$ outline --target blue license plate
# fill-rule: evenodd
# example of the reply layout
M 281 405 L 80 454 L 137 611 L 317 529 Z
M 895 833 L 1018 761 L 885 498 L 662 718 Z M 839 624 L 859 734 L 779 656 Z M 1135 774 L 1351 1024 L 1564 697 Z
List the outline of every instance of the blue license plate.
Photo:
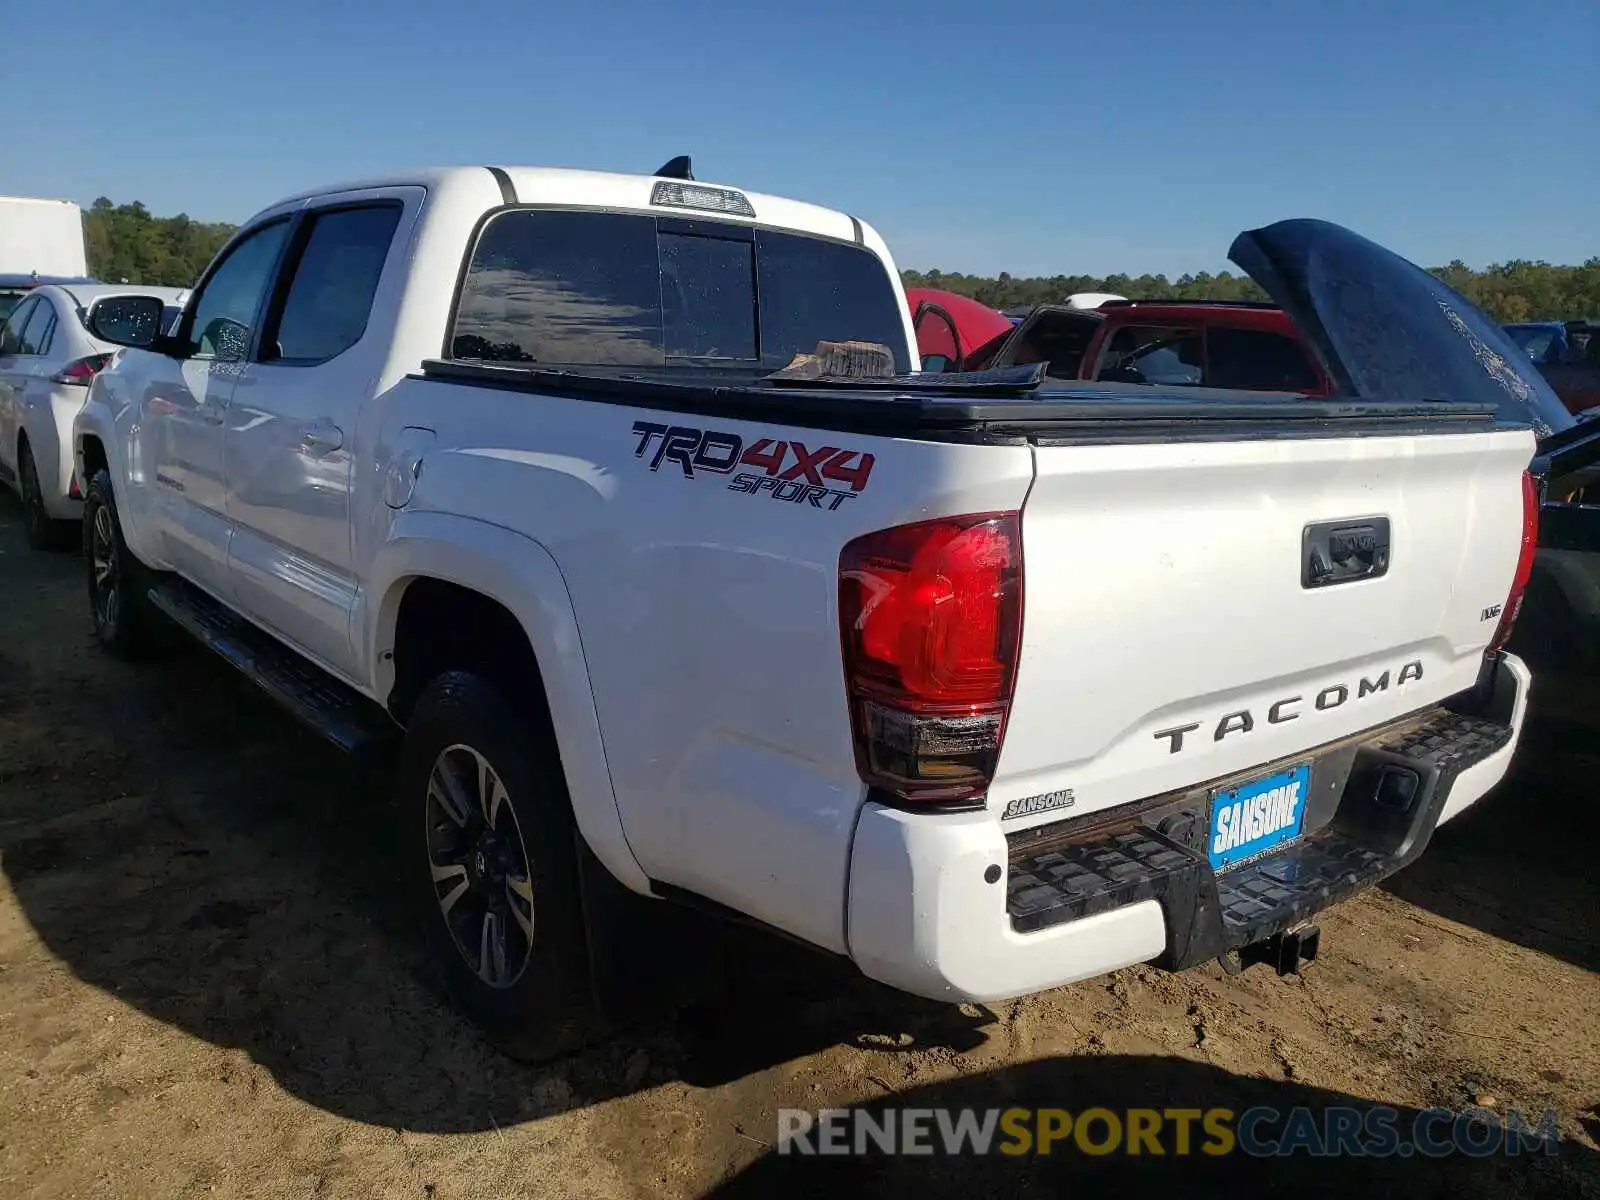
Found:
M 1309 765 L 1302 765 L 1215 792 L 1213 796 L 1208 844 L 1210 861 L 1214 870 L 1220 870 L 1281 846 L 1297 838 L 1302 833 L 1309 782 Z

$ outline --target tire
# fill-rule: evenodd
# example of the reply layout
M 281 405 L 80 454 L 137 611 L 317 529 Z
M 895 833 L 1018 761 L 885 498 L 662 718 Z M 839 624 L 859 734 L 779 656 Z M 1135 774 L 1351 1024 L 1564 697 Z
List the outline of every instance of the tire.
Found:
M 18 457 L 18 482 L 24 510 L 24 528 L 29 547 L 39 551 L 59 551 L 74 545 L 76 531 L 73 522 L 51 518 L 46 510 L 30 443 L 22 440 Z
M 543 713 L 527 714 L 482 678 L 466 671 L 450 671 L 434 679 L 419 697 L 407 727 L 397 781 L 402 875 L 424 933 L 430 964 L 452 1001 L 509 1055 L 537 1062 L 576 1050 L 600 1032 L 590 982 L 578 874 L 574 824 L 562 769 Z
M 161 616 L 148 599 L 149 573 L 130 551 L 124 541 L 108 470 L 102 469 L 95 473 L 86 489 L 82 527 L 82 541 L 91 614 L 97 641 L 109 654 L 127 661 L 152 657 L 168 646 Z

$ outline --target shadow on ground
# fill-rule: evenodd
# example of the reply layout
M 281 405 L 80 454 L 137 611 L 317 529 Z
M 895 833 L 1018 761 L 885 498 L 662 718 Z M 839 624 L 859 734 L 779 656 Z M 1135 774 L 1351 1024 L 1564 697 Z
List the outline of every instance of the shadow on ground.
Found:
M 441 1002 L 421 970 L 414 936 L 397 914 L 400 815 L 342 757 L 293 725 L 243 680 L 198 650 L 136 668 L 107 660 L 91 642 L 80 559 L 27 553 L 13 505 L 0 503 L 0 866 L 40 940 L 79 977 L 159 1021 L 259 1062 L 284 1089 L 323 1110 L 367 1123 L 422 1132 L 483 1131 L 602 1101 L 676 1078 L 709 1087 L 828 1047 L 860 1040 L 882 1051 L 886 1031 L 904 1051 L 978 1046 L 992 1016 L 916 1001 L 869 984 L 845 964 L 761 937 L 718 931 L 739 982 L 721 1001 L 643 1028 L 560 1064 L 529 1068 L 507 1061 Z M 1390 886 L 1401 896 L 1469 923 L 1593 966 L 1592 881 L 1578 838 L 1536 833 L 1521 797 L 1507 795 L 1444 833 L 1420 864 Z M 1033 1064 L 902 1096 L 904 1104 L 993 1104 L 995 1094 L 1025 1102 L 1081 1105 L 1338 1103 L 1337 1094 L 1246 1079 L 1191 1063 L 1090 1057 Z M 1085 1178 L 1118 1185 L 1135 1180 L 1194 1190 L 1263 1174 L 1231 1175 L 1238 1162 L 1083 1160 L 1023 1163 L 881 1164 L 857 1169 L 899 1190 L 1008 1195 L 1031 1180 L 1053 1191 Z M 1553 1168 L 1495 1163 L 1283 1165 L 1284 1192 L 1323 1194 L 1398 1176 L 1384 1192 L 1434 1195 L 1434 1178 L 1497 1181 L 1503 1171 Z M 787 1159 L 760 1162 L 727 1189 L 759 1191 L 794 1177 Z M 1505 872 L 1504 854 L 1527 855 L 1528 871 Z M 1533 919 L 1519 896 L 1540 896 Z
M 421 1132 L 481 1131 L 620 1096 L 671 1078 L 711 1086 L 886 1028 L 912 1035 L 902 1049 L 973 1048 L 992 1018 L 916 1001 L 868 983 L 843 962 L 707 920 L 707 931 L 738 966 L 734 989 L 713 1002 L 649 1022 L 587 1053 L 555 1065 L 526 1068 L 503 1057 L 442 1002 L 424 973 L 413 933 L 397 910 L 400 817 L 385 800 L 383 787 L 282 714 L 245 680 L 195 647 L 138 667 L 110 661 L 92 644 L 79 557 L 27 553 L 14 505 L 0 501 L 0 865 L 37 935 L 76 975 L 153 1017 L 211 1043 L 244 1051 L 288 1090 L 319 1108 L 361 1121 Z
M 1388 1156 L 1313 1157 L 1304 1152 L 1260 1159 L 1237 1148 L 1225 1156 L 1203 1153 L 1207 1138 L 1197 1122 L 1189 1155 L 1179 1155 L 1174 1132 L 1164 1134 L 1164 1155 L 1085 1154 L 1068 1135 L 1048 1156 L 962 1155 L 831 1157 L 780 1154 L 775 1148 L 712 1193 L 717 1198 L 837 1195 L 943 1197 L 1037 1196 L 1348 1197 L 1361 1195 L 1460 1200 L 1518 1195 L 1573 1197 L 1596 1194 L 1600 1186 L 1600 1155 L 1569 1142 L 1559 1143 L 1553 1156 L 1531 1146 L 1509 1156 L 1490 1128 L 1429 1115 L 1414 1138 L 1419 1111 L 1399 1108 L 1392 1119 L 1395 1144 L 1449 1145 L 1458 1127 L 1467 1146 L 1499 1146 L 1491 1156 L 1451 1153 L 1438 1159 L 1400 1150 Z M 1059 1107 L 1077 1113 L 1094 1106 L 1124 1114 L 1131 1109 L 1227 1109 L 1234 1115 L 1226 1124 L 1282 1148 L 1291 1108 L 1310 1108 L 1317 1141 L 1327 1136 L 1329 1109 L 1352 1108 L 1366 1122 L 1374 1106 L 1355 1097 L 1304 1085 L 1237 1076 L 1208 1065 L 1170 1057 L 1078 1056 L 1032 1062 L 899 1093 L 888 1102 L 896 1109 L 990 1109 Z M 1239 1119 L 1257 1106 L 1275 1109 L 1279 1115 L 1258 1125 Z M 1090 1148 L 1107 1143 L 1104 1118 L 1090 1126 Z M 868 1106 L 880 1127 L 888 1120 L 884 1107 Z
M 1600 887 L 1595 846 L 1600 843 L 1600 756 L 1600 731 L 1553 722 L 1535 722 L 1524 731 L 1511 775 L 1494 793 L 1437 832 L 1420 860 L 1382 885 L 1392 894 L 1443 917 L 1591 970 L 1600 970 Z

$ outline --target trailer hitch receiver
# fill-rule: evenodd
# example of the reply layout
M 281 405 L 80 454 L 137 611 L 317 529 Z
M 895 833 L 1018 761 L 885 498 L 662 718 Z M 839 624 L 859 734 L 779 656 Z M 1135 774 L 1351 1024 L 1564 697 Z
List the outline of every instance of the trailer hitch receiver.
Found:
M 1272 966 L 1280 977 L 1298 975 L 1302 966 L 1315 960 L 1319 949 L 1320 930 L 1316 925 L 1306 924 L 1225 953 L 1219 961 L 1228 975 L 1237 975 L 1252 965 L 1264 963 Z

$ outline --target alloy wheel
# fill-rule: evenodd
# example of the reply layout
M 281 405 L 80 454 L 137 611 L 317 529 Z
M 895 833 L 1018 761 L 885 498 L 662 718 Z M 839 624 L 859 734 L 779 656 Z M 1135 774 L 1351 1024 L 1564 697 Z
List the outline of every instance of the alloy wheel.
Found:
M 438 755 L 429 776 L 426 797 L 426 846 L 435 897 L 442 917 L 460 954 L 482 982 L 496 989 L 510 988 L 523 976 L 531 957 L 534 933 L 534 900 L 529 855 L 503 780 L 484 755 L 470 746 L 454 743 Z
M 101 505 L 94 509 L 91 524 L 90 553 L 91 586 L 94 617 L 101 630 L 108 632 L 115 629 L 119 612 L 120 596 L 118 561 L 115 532 L 109 507 Z

